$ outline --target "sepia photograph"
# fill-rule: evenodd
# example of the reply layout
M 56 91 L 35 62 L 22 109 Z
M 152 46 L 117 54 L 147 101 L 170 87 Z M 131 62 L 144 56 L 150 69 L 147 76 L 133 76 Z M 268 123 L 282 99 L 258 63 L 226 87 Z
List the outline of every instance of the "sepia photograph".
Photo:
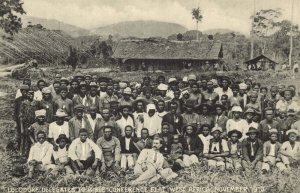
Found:
M 0 0 L 0 193 L 280 193 L 300 193 L 300 34 L 300 0 L 57 0 Z

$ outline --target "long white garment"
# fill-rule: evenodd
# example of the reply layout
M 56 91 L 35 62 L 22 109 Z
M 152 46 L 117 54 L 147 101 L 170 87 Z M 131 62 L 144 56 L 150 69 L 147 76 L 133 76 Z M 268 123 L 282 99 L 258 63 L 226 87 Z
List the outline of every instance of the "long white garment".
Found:
M 229 119 L 226 124 L 226 129 L 228 134 L 229 131 L 236 130 L 240 131 L 243 135 L 241 139 L 239 140 L 241 141 L 248 136 L 245 134 L 247 133 L 249 129 L 249 125 L 246 120 L 242 119 L 237 120 L 231 119 Z
M 126 120 L 122 115 L 121 119 L 120 119 L 117 121 L 116 122 L 121 131 L 121 135 L 124 136 L 125 136 L 125 127 L 129 125 L 133 127 L 134 129 L 134 121 L 131 116 L 128 116 L 128 117 Z

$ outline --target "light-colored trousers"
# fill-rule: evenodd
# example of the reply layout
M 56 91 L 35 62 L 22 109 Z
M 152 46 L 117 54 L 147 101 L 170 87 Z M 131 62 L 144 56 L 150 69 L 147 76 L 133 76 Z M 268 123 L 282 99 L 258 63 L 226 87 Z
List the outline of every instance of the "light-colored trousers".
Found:
M 228 158 L 226 161 L 226 169 L 229 170 L 238 170 L 242 169 L 242 167 L 241 158 Z
M 134 157 L 132 154 L 122 154 L 121 157 L 121 167 L 122 169 L 126 169 L 128 165 L 129 168 L 133 167 L 131 168 L 133 168 L 135 164 Z
M 191 155 L 184 154 L 183 157 L 183 161 L 184 167 L 189 167 L 193 164 L 195 164 L 199 163 L 199 160 L 197 156 L 193 154 Z
M 276 162 L 276 157 L 270 156 L 266 156 L 264 159 L 270 162 L 267 162 L 269 163 L 263 162 L 262 166 L 262 170 L 265 170 L 269 171 L 271 166 L 275 166 L 277 167 L 279 171 L 284 171 L 286 169 L 285 165 L 281 162 Z

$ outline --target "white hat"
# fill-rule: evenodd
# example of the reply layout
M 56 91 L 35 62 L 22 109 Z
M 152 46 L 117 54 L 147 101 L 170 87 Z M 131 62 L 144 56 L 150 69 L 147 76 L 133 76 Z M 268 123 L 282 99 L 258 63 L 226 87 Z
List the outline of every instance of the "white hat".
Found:
M 127 87 L 126 87 L 123 92 L 123 94 L 130 94 L 128 95 L 132 94 L 131 88 Z
M 58 109 L 55 115 L 57 117 L 66 117 L 67 115 L 64 110 L 60 109 Z
M 197 80 L 196 75 L 192 74 L 191 73 L 188 77 L 188 80 Z
M 240 89 L 243 90 L 247 89 L 248 85 L 244 83 L 240 83 L 239 86 Z
M 242 114 L 243 111 L 241 107 L 239 106 L 233 106 L 231 111 L 234 112 L 241 112 Z
M 211 79 L 211 82 L 213 82 L 213 85 L 218 85 L 218 81 L 215 79 Z
M 157 88 L 158 88 L 158 90 L 164 91 L 168 90 L 168 85 L 164 84 L 159 84 Z
M 168 83 L 170 83 L 178 80 L 175 78 L 169 78 Z
M 138 82 L 135 86 L 135 88 L 140 88 L 141 86 L 140 82 L 139 84 Z
M 184 82 L 188 82 L 188 77 L 183 77 L 182 81 Z
M 287 135 L 289 135 L 291 133 L 295 133 L 298 137 L 298 131 L 295 129 L 291 129 L 287 131 L 286 134 Z
M 43 109 L 35 111 L 35 117 L 44 116 L 46 116 L 46 110 Z
M 50 94 L 51 93 L 51 89 L 48 87 L 46 87 L 42 89 L 42 93 L 46 94 Z
M 222 132 L 222 128 L 218 126 L 216 126 L 213 128 L 212 129 L 211 133 L 215 132 L 216 131 Z

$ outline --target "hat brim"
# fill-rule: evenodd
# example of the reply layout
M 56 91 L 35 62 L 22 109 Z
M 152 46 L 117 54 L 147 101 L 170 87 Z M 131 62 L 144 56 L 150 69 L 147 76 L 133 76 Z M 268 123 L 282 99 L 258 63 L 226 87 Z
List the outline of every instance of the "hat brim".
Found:
M 231 130 L 233 131 L 229 131 L 228 134 L 228 138 L 231 138 L 231 135 L 235 133 L 238 134 L 238 138 L 239 140 L 242 136 L 242 133 L 240 131 L 236 130 Z
M 132 106 L 128 105 L 121 105 L 119 108 L 119 110 L 123 110 L 124 108 L 128 108 L 130 112 L 132 110 Z
M 61 138 L 57 138 L 56 141 L 57 145 L 59 143 L 61 139 L 65 139 L 67 144 L 71 143 L 71 140 L 69 138 L 65 137 Z
M 260 132 L 256 131 L 248 131 L 246 134 L 247 136 L 251 134 L 252 133 L 258 134 Z

